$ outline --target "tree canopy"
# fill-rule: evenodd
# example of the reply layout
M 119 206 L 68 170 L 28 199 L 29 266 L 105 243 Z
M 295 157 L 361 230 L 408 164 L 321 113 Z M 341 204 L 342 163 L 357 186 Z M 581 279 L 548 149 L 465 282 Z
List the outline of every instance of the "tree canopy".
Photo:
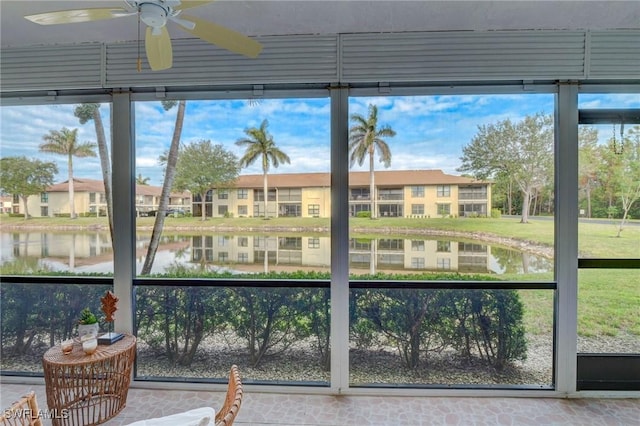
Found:
M 25 219 L 29 218 L 27 199 L 29 195 L 36 195 L 45 191 L 47 187 L 53 184 L 54 178 L 58 171 L 57 166 L 51 162 L 47 162 L 22 156 L 20 157 L 10 157 L 0 158 L 0 191 L 9 194 L 19 196 L 24 203 Z
M 553 119 L 550 115 L 537 114 L 532 116 L 527 116 L 522 120 L 515 123 L 508 119 L 492 124 L 479 126 L 478 131 L 469 144 L 463 147 L 462 164 L 458 170 L 462 172 L 471 172 L 477 179 L 492 179 L 506 175 L 510 177 L 523 195 L 522 206 L 522 223 L 528 223 L 529 207 L 534 191 L 547 185 L 553 181 Z
M 240 168 L 238 160 L 235 154 L 227 150 L 221 145 L 213 145 L 210 140 L 201 140 L 181 147 L 179 154 L 174 185 L 174 190 L 182 191 L 187 190 L 200 196 L 200 200 L 205 200 L 207 192 L 212 189 L 222 190 L 231 187 L 238 176 Z M 202 208 L 202 220 L 206 220 L 205 213 L 206 209 Z

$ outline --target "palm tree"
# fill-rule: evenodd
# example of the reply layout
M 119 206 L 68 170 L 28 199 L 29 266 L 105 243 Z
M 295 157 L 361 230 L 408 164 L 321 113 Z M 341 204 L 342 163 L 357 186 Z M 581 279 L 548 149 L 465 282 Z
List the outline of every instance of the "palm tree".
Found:
M 77 139 L 77 135 L 78 129 L 69 129 L 64 127 L 59 131 L 50 129 L 49 133 L 43 136 L 44 143 L 39 146 L 39 151 L 63 155 L 66 155 L 68 159 L 68 184 L 70 211 L 71 220 L 76 218 L 74 202 L 73 160 L 74 156 L 79 158 L 88 157 L 96 157 L 95 149 L 97 144 L 91 142 L 79 143 Z
M 161 101 L 162 105 L 165 111 L 171 110 L 177 103 L 178 107 L 174 128 L 174 131 L 168 153 L 160 158 L 161 162 L 166 164 L 164 180 L 158 207 L 158 211 L 155 217 L 153 229 L 144 264 L 141 271 L 141 275 L 146 275 L 150 273 L 160 241 L 165 218 L 165 213 L 168 207 L 170 198 L 170 193 L 175 176 L 179 150 L 181 134 L 183 126 L 186 107 L 186 101 L 182 100 L 180 101 Z
M 96 134 L 99 158 L 100 158 L 104 186 L 105 188 L 105 198 L 107 206 L 107 212 L 111 241 L 114 242 L 113 228 L 113 213 L 112 190 L 112 181 L 111 162 L 109 152 L 109 148 L 100 111 L 100 104 L 94 103 L 84 103 L 77 106 L 74 111 L 74 115 L 79 119 L 80 124 L 84 124 L 93 119 Z
M 389 147 L 383 137 L 393 137 L 397 133 L 387 125 L 382 126 L 378 129 L 378 110 L 376 105 L 369 104 L 369 116 L 365 119 L 362 115 L 356 114 L 351 114 L 351 120 L 356 123 L 350 128 L 349 140 L 350 162 L 351 167 L 357 162 L 361 166 L 368 154 L 369 161 L 370 183 L 371 219 L 376 218 L 376 209 L 374 171 L 374 159 L 376 148 L 378 149 L 380 156 L 380 160 L 387 169 L 390 165 L 391 159 L 391 152 Z
M 268 180 L 267 175 L 271 165 L 276 168 L 282 163 L 290 163 L 290 158 L 276 146 L 272 136 L 267 132 L 268 120 L 264 119 L 259 128 L 253 127 L 244 129 L 247 138 L 238 139 L 235 144 L 239 146 L 246 146 L 245 154 L 240 160 L 240 167 L 247 167 L 252 164 L 260 157 L 262 162 L 263 177 L 264 211 L 265 219 L 267 218 L 268 196 Z
M 136 178 L 136 184 L 141 185 L 149 185 L 150 178 L 148 177 L 144 177 L 140 174 L 138 174 L 138 175 Z

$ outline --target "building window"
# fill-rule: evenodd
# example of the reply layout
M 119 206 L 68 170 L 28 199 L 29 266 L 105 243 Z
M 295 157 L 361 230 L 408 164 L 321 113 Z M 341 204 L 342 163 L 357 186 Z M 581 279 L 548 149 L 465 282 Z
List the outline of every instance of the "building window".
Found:
M 412 257 L 411 260 L 411 267 L 414 268 L 424 269 L 425 265 L 425 259 L 421 257 Z
M 440 197 L 450 197 L 450 185 L 437 185 L 437 196 Z
M 228 206 L 226 205 L 219 205 L 218 208 L 218 215 L 219 215 L 223 216 L 228 214 Z
M 228 199 L 228 190 L 218 190 L 217 193 L 217 198 L 220 199 Z
M 315 249 L 319 249 L 320 247 L 320 241 L 318 237 L 312 237 L 308 239 L 308 248 Z
M 280 189 L 278 192 L 278 201 L 302 201 L 302 192 L 301 188 L 292 188 L 290 189 Z
M 414 251 L 425 251 L 425 241 L 421 240 L 412 240 L 411 243 L 411 250 Z
M 459 187 L 458 192 L 458 199 L 463 200 L 482 200 L 487 199 L 487 186 L 477 186 Z
M 437 241 L 437 252 L 451 252 L 451 241 Z
M 96 193 L 94 192 L 90 192 L 89 195 L 89 201 L 91 204 L 95 204 L 96 202 Z
M 16 194 L 14 194 L 13 197 L 13 204 L 19 204 L 20 200 L 18 195 Z
M 437 206 L 437 214 L 439 215 L 446 216 L 450 215 L 450 204 L 438 203 Z
M 425 193 L 425 189 L 424 186 L 411 186 L 411 196 L 415 198 L 422 197 L 424 197 Z
M 424 204 L 412 204 L 411 207 L 411 214 L 414 215 L 424 215 Z
M 255 190 L 254 191 L 254 201 L 264 201 L 264 191 L 259 189 Z M 268 201 L 276 201 L 276 190 L 274 189 L 269 189 L 268 192 Z
M 248 237 L 238 237 L 237 240 L 237 246 L 240 247 L 248 247 Z
M 312 217 L 319 217 L 320 213 L 320 205 L 318 204 L 309 204 L 308 209 L 308 215 Z
M 48 203 L 48 194 L 47 192 L 43 192 L 39 195 L 41 196 L 41 203 Z
M 218 255 L 218 261 L 221 262 L 226 262 L 230 259 L 229 258 L 228 252 L 219 252 Z
M 238 215 L 240 216 L 244 216 L 248 215 L 248 206 L 244 205 L 239 205 L 238 208 Z
M 459 205 L 459 216 L 463 217 L 466 216 L 476 217 L 479 216 L 487 216 L 487 207 L 486 203 L 463 203 Z
M 238 253 L 238 263 L 248 263 L 249 261 L 248 253 Z
M 240 199 L 248 199 L 248 190 L 246 189 L 238 189 L 237 192 L 237 198 Z
M 279 216 L 288 217 L 301 217 L 302 215 L 301 210 L 302 206 L 299 204 L 281 204 L 279 207 Z
M 351 194 L 350 199 L 352 200 L 369 200 L 370 198 L 370 193 L 369 188 L 353 188 L 349 190 Z
M 437 268 L 439 269 L 443 269 L 447 270 L 451 269 L 451 259 L 447 258 L 437 258 Z
M 229 241 L 229 237 L 227 236 L 218 236 L 218 246 L 220 247 L 224 247 L 228 246 Z
M 46 206 L 41 206 L 40 209 L 40 215 L 43 217 L 47 217 L 49 216 L 48 211 L 48 207 Z
M 403 200 L 404 196 L 403 188 L 383 188 L 378 190 L 378 200 Z

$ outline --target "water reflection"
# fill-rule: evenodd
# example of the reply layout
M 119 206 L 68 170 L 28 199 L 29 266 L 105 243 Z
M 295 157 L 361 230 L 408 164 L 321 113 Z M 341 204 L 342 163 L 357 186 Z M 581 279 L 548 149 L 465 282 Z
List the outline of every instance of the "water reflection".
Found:
M 184 235 L 163 236 L 151 273 L 163 273 L 177 266 L 207 271 L 212 270 L 249 273 L 295 271 L 330 271 L 330 237 L 310 234 L 282 235 L 265 235 L 261 234 L 231 235 L 208 234 Z M 451 239 L 443 237 L 419 238 L 393 238 L 382 236 L 378 238 L 351 238 L 349 245 L 349 261 L 351 274 L 400 273 L 413 273 L 425 271 L 439 271 L 488 274 L 519 274 L 548 272 L 552 270 L 552 261 L 540 256 L 503 247 L 493 246 L 481 241 Z M 13 232 L 0 234 L 1 261 L 3 266 L 18 260 L 37 258 L 43 268 L 57 271 L 113 273 L 113 255 L 108 233 L 100 232 Z M 136 265 L 139 274 L 150 238 L 144 235 L 136 235 Z

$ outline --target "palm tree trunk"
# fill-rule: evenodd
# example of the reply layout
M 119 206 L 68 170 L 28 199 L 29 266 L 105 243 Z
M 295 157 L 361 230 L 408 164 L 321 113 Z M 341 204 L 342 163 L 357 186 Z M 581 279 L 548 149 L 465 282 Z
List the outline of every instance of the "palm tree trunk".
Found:
M 73 164 L 72 155 L 73 154 L 69 153 L 68 158 L 68 191 L 69 195 L 70 213 L 70 219 L 75 219 L 76 218 L 74 198 L 75 198 L 74 193 L 73 170 Z
M 370 182 L 371 214 L 371 219 L 375 219 L 377 216 L 377 207 L 375 189 L 374 166 L 374 154 L 373 145 L 372 145 L 369 152 L 370 156 L 369 160 L 370 166 Z
M 93 112 L 93 118 L 97 139 L 98 150 L 101 164 L 103 179 L 105 190 L 105 196 L 107 207 L 107 213 L 110 233 L 112 242 L 114 241 L 113 228 L 113 206 L 112 202 L 111 167 L 110 158 L 103 125 L 100 112 L 98 108 L 95 108 Z
M 180 139 L 184 118 L 186 101 L 183 100 L 178 103 L 178 108 L 175 126 L 167 160 L 167 164 L 163 186 L 159 203 L 158 212 L 156 215 L 151 238 L 147 251 L 144 264 L 140 275 L 146 275 L 150 273 L 159 244 L 165 218 L 165 213 L 168 207 L 171 189 L 175 175 L 178 156 Z
M 268 206 L 268 181 L 266 169 L 263 173 L 263 181 L 264 201 L 264 215 L 265 219 L 268 218 L 268 210 L 267 212 Z

